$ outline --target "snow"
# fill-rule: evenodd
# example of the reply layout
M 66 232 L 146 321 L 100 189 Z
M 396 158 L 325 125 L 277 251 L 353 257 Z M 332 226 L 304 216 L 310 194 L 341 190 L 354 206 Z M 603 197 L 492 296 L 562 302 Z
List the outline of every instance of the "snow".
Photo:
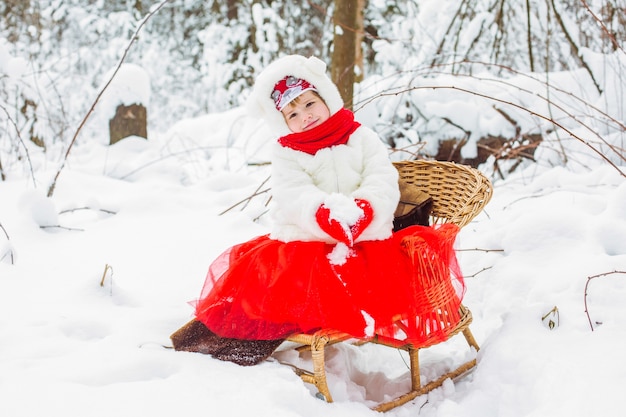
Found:
M 138 65 L 126 63 L 117 68 L 112 69 L 103 76 L 103 84 L 100 88 L 101 91 L 108 82 L 108 85 L 102 96 L 99 110 L 108 121 L 115 116 L 116 108 L 120 105 L 129 106 L 135 104 L 140 104 L 148 108 L 150 101 L 150 82 L 148 73 Z
M 169 350 L 169 335 L 191 318 L 192 309 L 188 302 L 198 296 L 209 262 L 228 246 L 269 231 L 269 219 L 262 215 L 267 197 L 255 196 L 243 210 L 237 203 L 252 195 L 266 176 L 268 167 L 215 164 L 224 154 L 206 155 L 212 171 L 202 179 L 184 174 L 188 164 L 197 165 L 198 160 L 157 160 L 160 153 L 174 142 L 174 131 L 160 139 L 128 138 L 109 148 L 96 142 L 80 146 L 59 181 L 53 198 L 46 198 L 42 185 L 34 189 L 30 179 L 16 176 L 0 183 L 0 223 L 9 238 L 0 233 L 0 322 L 4 340 L 0 346 L 0 415 L 16 417 L 43 414 L 53 416 L 182 415 L 200 410 L 212 415 L 333 416 L 374 416 L 368 406 L 407 387 L 407 360 L 396 350 L 374 346 L 339 346 L 329 348 L 328 372 L 335 403 L 329 404 L 315 398 L 315 390 L 277 360 L 246 368 L 198 354 Z M 620 272 L 591 279 L 585 294 L 588 277 L 626 269 L 626 181 L 614 167 L 599 163 L 588 171 L 531 166 L 495 183 L 495 195 L 483 213 L 462 231 L 457 246 L 468 289 L 464 300 L 475 316 L 471 328 L 480 345 L 477 368 L 467 375 L 388 413 L 397 416 L 556 416 L 621 415 L 621 392 L 626 373 L 626 362 L 621 347 L 626 339 L 626 315 L 622 304 L 626 293 L 626 276 Z M 473 356 L 460 336 L 422 353 L 423 378 L 428 379 Z M 175 132 L 222 132 L 202 139 L 205 147 L 223 147 L 229 130 L 216 127 L 219 117 L 226 124 L 243 120 L 238 112 L 180 122 Z M 310 367 L 308 358 L 295 358 L 293 353 L 283 352 L 276 355 Z M 37 173 L 40 184 L 52 179 L 52 171 Z M 547 314 L 556 323 L 551 330 L 542 318 Z M 234 146 L 233 154 L 245 152 L 244 147 Z
M 329 253 L 327 257 L 331 265 L 342 265 L 346 263 L 347 259 L 353 255 L 354 251 L 347 245 L 344 243 L 340 242 L 334 246 L 333 250 Z M 346 285 L 343 280 L 342 279 L 342 284 Z
M 363 211 L 360 207 L 356 205 L 353 199 L 342 194 L 338 193 L 332 193 L 326 197 L 323 203 L 330 211 L 330 215 L 329 218 L 336 220 L 341 223 L 345 227 L 349 224 L 354 224 L 363 215 Z
M 80 141 L 72 151 L 52 197 L 45 196 L 59 161 L 49 155 L 63 155 L 63 143 L 51 144 L 47 156 L 31 148 L 32 171 L 13 162 L 0 186 L 0 416 L 165 416 L 203 413 L 222 416 L 373 416 L 370 405 L 408 389 L 407 358 L 397 350 L 371 345 L 357 347 L 344 344 L 328 348 L 327 371 L 334 404 L 318 400 L 313 389 L 277 360 L 289 360 L 309 368 L 311 360 L 284 349 L 272 360 L 253 367 L 242 367 L 199 354 L 169 350 L 169 335 L 193 317 L 189 301 L 198 298 L 209 263 L 227 247 L 271 230 L 267 214 L 268 131 L 238 109 L 180 121 L 165 132 L 151 132 L 149 140 L 133 136 L 106 147 L 108 132 Z M 611 110 L 614 123 L 568 124 L 569 132 L 559 128 L 536 151 L 537 162 L 525 164 L 504 179 L 493 176 L 496 193 L 484 212 L 461 231 L 456 248 L 468 284 L 464 302 L 473 313 L 472 330 L 481 348 L 476 354 L 460 336 L 422 352 L 422 378 L 426 381 L 475 356 L 479 365 L 469 374 L 386 414 L 390 416 L 476 417 L 577 416 L 621 416 L 626 359 L 622 352 L 626 339 L 626 189 L 623 136 L 613 128 L 623 120 L 624 99 L 620 89 L 608 89 L 599 97 L 580 73 L 549 74 L 562 82 L 563 94 L 551 90 L 551 97 L 571 112 L 581 106 L 574 95 Z M 433 112 L 472 127 L 472 141 L 483 134 L 505 134 L 512 126 L 494 115 L 493 102 L 432 86 L 457 86 L 505 100 L 515 96 L 527 107 L 546 115 L 543 84 L 535 79 L 509 80 L 509 89 L 502 80 L 433 78 L 423 80 L 410 75 L 421 88 L 414 91 L 414 102 L 424 103 L 425 114 Z M 98 111 L 106 113 L 110 103 L 150 102 L 149 79 L 138 66 L 123 66 Z M 391 97 L 370 102 L 356 116 L 375 128 L 376 115 L 396 112 L 401 100 Z M 619 151 L 607 154 L 614 165 L 606 163 L 583 140 L 594 130 Z M 0 42 L 1 69 L 16 79 L 28 69 L 20 57 L 12 58 Z M 373 91 L 394 90 L 391 81 L 371 78 Z M 493 164 L 489 161 L 480 168 L 491 178 Z M 607 74 L 608 84 L 618 83 L 617 72 Z M 591 134 L 595 149 L 605 146 Z M 538 121 L 529 117 L 525 131 Z M 597 64 L 602 57 L 585 55 Z

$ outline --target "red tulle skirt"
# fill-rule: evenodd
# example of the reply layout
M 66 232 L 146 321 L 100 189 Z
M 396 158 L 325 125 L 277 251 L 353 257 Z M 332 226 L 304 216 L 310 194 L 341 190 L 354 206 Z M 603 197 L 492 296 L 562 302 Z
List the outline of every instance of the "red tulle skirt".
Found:
M 362 338 L 376 334 L 385 337 L 397 337 L 409 341 L 418 341 L 439 332 L 444 339 L 445 328 L 458 319 L 458 310 L 464 290 L 463 282 L 456 260 L 453 245 L 459 229 L 454 224 L 432 227 L 412 226 L 395 233 L 388 240 L 359 242 L 351 248 L 318 242 L 281 242 L 264 235 L 230 248 L 218 257 L 211 265 L 200 298 L 195 304 L 197 318 L 215 333 L 223 337 L 254 340 L 280 339 L 295 333 L 311 332 L 323 328 L 331 328 Z M 442 324 L 439 318 L 443 310 L 448 319 Z M 398 336 L 399 322 L 403 334 Z

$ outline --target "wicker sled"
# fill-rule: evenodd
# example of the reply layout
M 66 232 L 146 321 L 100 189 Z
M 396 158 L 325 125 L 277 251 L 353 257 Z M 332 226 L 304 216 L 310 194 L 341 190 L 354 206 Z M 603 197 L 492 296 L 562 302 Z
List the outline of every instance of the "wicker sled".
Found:
M 460 227 L 467 225 L 479 214 L 492 197 L 492 184 L 479 170 L 470 167 L 449 162 L 431 161 L 404 161 L 394 163 L 400 174 L 400 180 L 417 186 L 430 196 L 433 201 L 430 219 L 432 224 L 454 223 Z M 410 359 L 411 391 L 392 400 L 379 404 L 372 409 L 378 411 L 387 411 L 401 405 L 442 385 L 447 378 L 456 378 L 476 366 L 475 358 L 444 374 L 423 386 L 420 379 L 419 350 L 440 343 L 442 336 L 428 338 L 418 345 L 407 343 L 401 340 L 376 336 L 366 339 L 355 339 L 350 335 L 329 329 L 323 329 L 312 334 L 295 334 L 286 339 L 299 351 L 311 351 L 313 366 L 312 372 L 292 366 L 303 381 L 316 385 L 319 395 L 329 402 L 333 401 L 326 379 L 325 364 L 325 348 L 330 345 L 342 342 L 358 343 L 374 343 L 407 351 Z M 470 347 L 478 351 L 479 347 L 469 328 L 472 318 L 470 310 L 464 306 L 460 307 L 460 322 L 457 318 L 450 324 L 446 340 L 459 333 L 463 334 Z M 438 320 L 446 321 L 445 314 L 439 314 Z

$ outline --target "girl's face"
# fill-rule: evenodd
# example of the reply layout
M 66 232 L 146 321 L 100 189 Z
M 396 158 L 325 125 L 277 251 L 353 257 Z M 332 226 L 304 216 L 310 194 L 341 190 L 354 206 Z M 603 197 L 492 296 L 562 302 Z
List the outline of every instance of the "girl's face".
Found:
M 318 126 L 330 118 L 330 112 L 327 106 L 320 96 L 313 91 L 309 90 L 300 95 L 290 103 L 281 111 L 290 130 L 294 133 L 298 133 L 306 131 Z

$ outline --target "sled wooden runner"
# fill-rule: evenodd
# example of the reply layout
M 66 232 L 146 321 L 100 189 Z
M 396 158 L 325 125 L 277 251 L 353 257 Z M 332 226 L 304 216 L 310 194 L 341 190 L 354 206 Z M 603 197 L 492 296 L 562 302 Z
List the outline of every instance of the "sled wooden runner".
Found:
M 450 162 L 434 161 L 403 161 L 393 163 L 397 169 L 401 180 L 417 186 L 434 199 L 430 220 L 432 224 L 454 223 L 460 227 L 467 225 L 481 212 L 492 196 L 493 188 L 489 180 L 478 170 L 471 167 Z M 374 343 L 408 352 L 410 369 L 411 387 L 410 391 L 392 400 L 378 404 L 373 410 L 384 412 L 406 403 L 442 385 L 445 380 L 456 378 L 476 366 L 476 359 L 471 360 L 440 376 L 427 384 L 422 384 L 420 377 L 419 350 L 441 343 L 441 336 L 428 338 L 417 346 L 398 339 L 376 336 L 365 339 L 357 339 L 347 334 L 330 329 L 323 329 L 312 334 L 295 334 L 286 339 L 294 343 L 293 348 L 299 351 L 311 351 L 313 371 L 305 370 L 292 366 L 304 382 L 314 384 L 322 397 L 329 402 L 333 401 L 327 382 L 325 366 L 325 348 L 336 343 L 345 342 L 360 344 L 367 343 Z M 462 305 L 460 311 L 461 320 L 452 324 L 446 340 L 457 334 L 462 334 L 470 347 L 478 351 L 479 347 L 469 328 L 472 318 L 470 310 Z M 446 320 L 445 316 L 441 315 L 439 320 Z M 398 323 L 400 331 L 402 324 Z

